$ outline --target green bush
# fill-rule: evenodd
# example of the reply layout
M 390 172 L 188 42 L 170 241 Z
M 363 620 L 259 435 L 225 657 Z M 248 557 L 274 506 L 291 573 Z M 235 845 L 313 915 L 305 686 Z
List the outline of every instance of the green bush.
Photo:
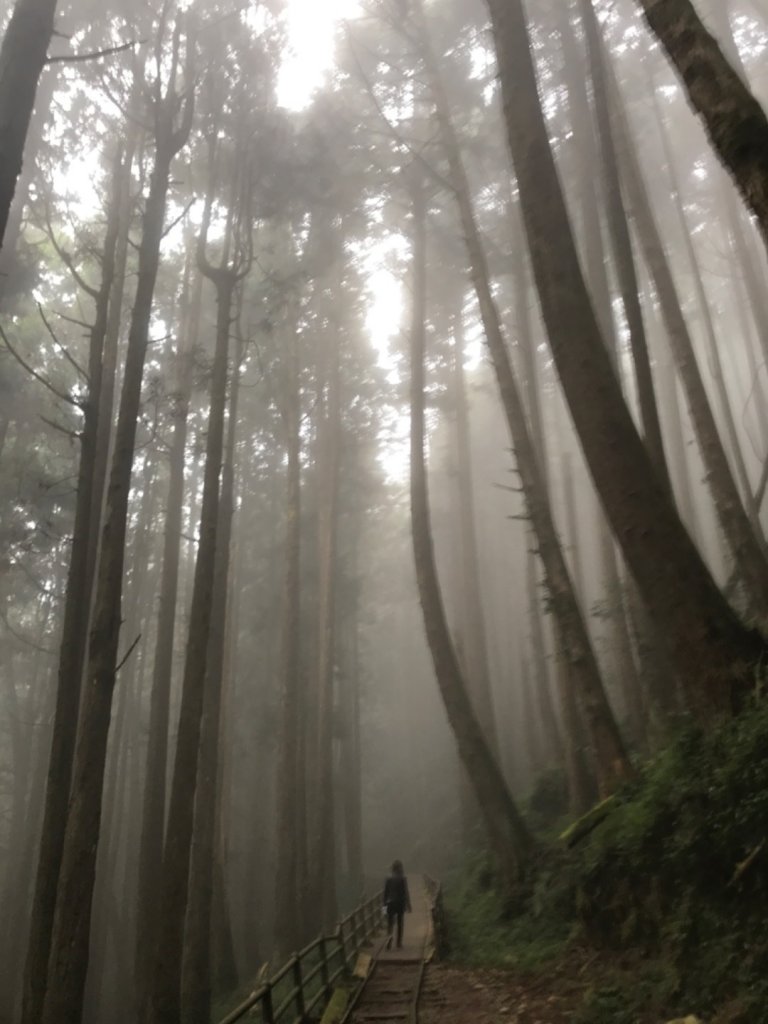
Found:
M 663 955 L 679 974 L 679 1003 L 707 1014 L 727 998 L 744 996 L 753 1005 L 768 1005 L 764 979 L 768 977 L 768 949 L 763 926 L 768 905 L 768 702 L 763 702 L 709 732 L 690 727 L 620 795 L 611 814 L 575 851 L 572 875 L 579 918 L 591 942 L 613 948 L 639 947 L 651 954 Z
M 521 913 L 519 901 L 513 914 L 498 894 L 488 859 L 476 860 L 447 886 L 449 935 L 456 958 L 472 964 L 514 965 L 529 970 L 552 962 L 576 934 L 610 958 L 624 950 L 635 965 L 608 978 L 597 968 L 592 987 L 586 991 L 577 1024 L 621 1024 L 681 1013 L 697 1013 L 707 1020 L 727 1002 L 730 1011 L 721 1020 L 768 1024 L 768 938 L 764 925 L 768 912 L 768 701 L 763 700 L 732 720 L 708 731 L 690 726 L 626 788 L 618 794 L 606 818 L 570 851 L 548 841 L 539 852 Z M 553 819 L 557 812 L 558 782 L 555 776 L 542 780 L 529 807 L 529 820 Z
M 532 893 L 527 903 L 525 914 L 513 909 L 502 895 L 492 864 L 487 855 L 477 855 L 468 861 L 465 867 L 447 880 L 445 891 L 445 911 L 452 960 L 474 966 L 513 966 L 525 971 L 532 970 L 549 963 L 561 953 L 567 944 L 573 928 L 572 921 L 558 910 L 558 902 L 554 899 L 541 900 L 537 911 Z M 537 885 L 546 887 L 552 880 L 542 871 L 537 880 Z

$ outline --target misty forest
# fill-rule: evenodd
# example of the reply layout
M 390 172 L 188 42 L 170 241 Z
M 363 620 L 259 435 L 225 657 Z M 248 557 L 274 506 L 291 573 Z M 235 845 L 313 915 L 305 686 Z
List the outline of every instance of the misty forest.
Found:
M 237 1020 L 548 1024 L 768 1023 L 768 146 L 768 0 L 3 0 L 0 20 L 0 1024 L 233 1024 Z

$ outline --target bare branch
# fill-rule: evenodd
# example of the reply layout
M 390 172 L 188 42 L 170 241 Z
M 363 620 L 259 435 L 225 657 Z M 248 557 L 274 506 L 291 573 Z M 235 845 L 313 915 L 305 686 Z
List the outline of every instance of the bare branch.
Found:
M 79 320 L 60 312 L 56 311 L 56 315 L 62 320 L 76 326 L 82 327 L 84 329 L 90 334 L 94 325 L 86 321 Z
M 76 441 L 80 441 L 80 434 L 77 432 L 63 426 L 48 418 L 41 414 L 39 414 L 41 420 L 47 425 L 56 431 L 65 435 L 71 440 Z
M 51 655 L 55 653 L 50 649 L 26 637 L 18 631 L 11 625 L 5 612 L 0 612 L 0 619 L 12 636 L 22 644 L 40 653 Z
M 180 215 L 176 218 L 167 226 L 163 232 L 163 237 L 167 237 L 170 232 L 185 218 L 197 201 L 197 199 L 193 197 L 186 205 Z
M 140 641 L 143 634 L 139 633 L 136 638 L 130 646 L 122 659 L 116 667 L 115 671 L 116 675 L 122 668 L 128 660 Z
M 40 316 L 50 336 L 54 343 L 60 350 L 69 363 L 86 382 L 89 382 L 89 377 L 87 373 L 73 357 L 57 337 L 52 327 L 47 319 L 41 303 L 39 301 L 37 305 Z
M 43 376 L 33 369 L 15 349 L 12 345 L 3 327 L 0 325 L 0 336 L 10 353 L 25 370 L 28 373 L 58 398 L 66 403 L 82 410 L 82 404 L 70 396 L 60 390 Z
M 49 56 L 46 61 L 46 64 L 70 63 L 78 63 L 100 59 L 105 57 L 123 52 L 142 44 L 143 41 L 134 41 L 101 50 L 88 52 L 84 54 L 68 55 L 61 55 Z
M 47 200 L 44 204 L 45 210 L 45 219 L 47 230 L 47 234 L 55 251 L 67 267 L 78 285 L 94 299 L 98 298 L 98 291 L 92 286 L 87 283 L 75 266 L 73 257 L 59 244 L 52 226 L 50 218 L 50 210 Z

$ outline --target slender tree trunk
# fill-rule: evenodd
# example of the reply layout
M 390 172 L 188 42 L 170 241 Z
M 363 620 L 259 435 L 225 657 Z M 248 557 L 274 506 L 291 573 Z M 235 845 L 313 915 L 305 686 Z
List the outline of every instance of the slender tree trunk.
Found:
M 687 399 L 690 414 L 707 474 L 707 480 L 725 539 L 730 547 L 738 574 L 745 588 L 750 609 L 761 629 L 768 630 L 768 563 L 743 504 L 720 437 L 695 354 L 694 346 L 642 174 L 626 117 L 615 88 L 617 114 L 627 186 L 634 219 L 649 270 L 655 286 L 671 349 Z
M 681 678 L 685 680 L 692 702 L 700 707 L 728 704 L 735 675 L 746 680 L 747 666 L 762 655 L 763 638 L 741 625 L 715 584 L 682 525 L 656 474 L 623 400 L 583 278 L 541 110 L 526 21 L 520 0 L 488 0 L 498 57 L 508 138 L 521 192 L 526 230 L 542 307 L 555 362 L 595 484 L 614 533 L 659 630 L 663 630 Z
M 562 764 L 569 739 L 564 741 L 555 711 L 544 640 L 544 635 L 537 577 L 537 561 L 533 552 L 529 550 L 526 557 L 526 573 L 532 660 L 528 665 L 531 686 L 535 694 L 538 713 L 542 727 L 542 735 L 546 757 L 549 764 Z M 570 687 L 568 693 L 573 697 L 573 691 Z
M 234 464 L 237 429 L 240 365 L 242 361 L 242 342 L 238 342 L 232 375 L 226 452 L 222 472 L 211 620 L 208 644 L 205 686 L 195 798 L 189 892 L 184 932 L 181 991 L 181 1020 L 186 1024 L 210 1024 L 213 981 L 212 921 L 217 858 L 220 740 L 224 688 L 226 684 L 225 648 L 227 631 L 230 558 L 234 504 Z
M 542 615 L 540 607 L 535 554 L 536 538 L 535 532 L 531 530 L 526 560 L 527 582 L 533 663 L 529 666 L 550 761 L 555 764 L 566 762 L 567 771 L 581 773 L 581 769 L 567 749 L 571 741 L 567 736 L 564 740 L 555 712 L 550 673 L 546 658 Z M 541 400 L 540 374 L 529 306 L 530 295 L 528 266 L 521 239 L 517 243 L 518 256 L 514 272 L 517 331 L 524 382 L 526 405 L 531 433 L 531 439 L 537 454 L 544 484 L 549 486 L 546 477 L 547 455 L 546 436 Z M 563 697 L 573 704 L 576 699 L 575 686 L 566 686 L 562 692 Z M 570 714 L 564 710 L 563 719 L 571 720 Z M 579 782 L 574 781 L 573 790 L 580 790 Z
M 118 199 L 119 230 L 115 255 L 115 269 L 104 343 L 98 421 L 99 444 L 95 456 L 92 519 L 95 524 L 103 521 L 106 498 L 108 468 L 113 449 L 115 392 L 117 381 L 118 354 L 123 327 L 124 301 L 127 280 L 128 257 L 133 209 L 131 189 L 133 169 L 139 130 L 135 124 L 129 121 L 124 157 L 121 169 Z M 91 533 L 88 556 L 89 574 L 94 575 L 101 541 L 101 531 L 97 529 Z M 137 72 L 132 86 L 134 98 L 139 89 Z M 135 97 L 132 102 L 132 110 L 136 109 Z
M 17 0 L 0 49 L 0 249 L 3 244 L 10 209 L 18 177 L 21 172 L 25 142 L 34 105 L 38 82 L 46 63 L 48 47 L 53 34 L 57 0 Z
M 193 362 L 199 330 L 202 284 L 202 276 L 197 277 L 191 302 L 189 295 L 191 263 L 190 257 L 182 299 L 181 325 L 177 361 L 177 388 L 173 417 L 173 432 L 169 457 L 169 473 L 156 640 L 150 699 L 150 707 L 139 852 L 137 905 L 136 968 L 137 999 L 142 1017 L 147 1013 L 154 950 L 156 945 L 157 909 L 160 897 L 160 874 L 157 866 L 162 863 L 163 840 L 165 821 L 171 685 L 178 595 L 180 551 L 183 509 L 185 455 L 187 443 Z
M 287 327 L 290 332 L 284 385 L 283 410 L 287 447 L 285 572 L 283 584 L 283 616 L 280 665 L 281 707 L 280 739 L 277 772 L 277 867 L 275 883 L 275 948 L 278 955 L 285 955 L 298 948 L 303 932 L 301 896 L 304 831 L 302 790 L 304 775 L 301 734 L 301 624 L 300 611 L 301 513 L 301 414 L 297 323 L 290 322 Z
M 583 710 L 595 751 L 601 791 L 607 793 L 620 781 L 631 776 L 633 772 L 614 718 L 606 699 L 592 646 L 554 526 L 545 482 L 530 433 L 490 283 L 487 260 L 475 219 L 468 182 L 447 101 L 425 26 L 422 19 L 422 49 L 436 105 L 437 115 L 466 243 L 472 279 L 512 441 L 529 514 L 544 567 L 560 644 L 569 666 L 569 676 Z
M 679 185 L 679 178 L 665 120 L 654 89 L 651 90 L 672 188 L 672 194 L 693 278 L 696 294 L 704 325 L 708 346 L 710 370 L 719 401 L 721 414 L 731 451 L 731 456 L 740 486 L 745 507 L 755 536 L 765 552 L 765 540 L 737 429 L 731 401 L 726 385 L 712 308 L 706 293 L 700 264 L 693 241 L 693 233 L 689 227 Z
M 638 0 L 647 22 L 676 68 L 685 85 L 690 104 L 701 119 L 713 148 L 724 167 L 730 172 L 748 208 L 757 219 L 764 241 L 768 246 L 768 118 L 737 69 L 730 64 L 714 37 L 707 31 L 690 0 Z
M 359 616 L 357 589 L 357 550 L 358 540 L 356 534 L 352 540 L 350 588 L 353 592 L 346 613 L 341 616 L 343 635 L 341 654 L 342 662 L 341 681 L 343 696 L 341 706 L 345 713 L 345 741 L 342 750 L 342 767 L 345 847 L 349 888 L 355 896 L 363 893 L 363 838 L 362 757 L 360 711 L 360 685 Z
M 83 407 L 83 421 L 75 514 L 61 638 L 51 750 L 47 777 L 39 858 L 35 883 L 23 987 L 22 1024 L 39 1024 L 46 984 L 46 976 L 57 891 L 61 866 L 74 757 L 83 670 L 86 655 L 90 609 L 93 590 L 93 575 L 88 556 L 92 534 L 99 531 L 100 521 L 94 518 L 95 473 L 97 453 L 102 445 L 98 412 L 101 399 L 102 363 L 111 291 L 114 279 L 116 246 L 119 228 L 119 213 L 116 188 L 119 184 L 121 160 L 119 154 L 115 164 L 103 254 L 101 284 L 95 299 L 95 314 L 90 336 L 88 371 L 90 381 L 87 401 Z
M 164 222 L 171 161 L 185 143 L 191 126 L 191 97 L 187 100 L 180 128 L 173 127 L 179 101 L 173 90 L 180 41 L 176 30 L 169 94 L 159 99 L 155 107 L 157 151 L 142 226 L 136 296 L 131 321 L 98 571 L 93 619 L 73 773 L 72 793 L 66 830 L 41 1024 L 79 1024 L 89 955 L 89 936 L 94 877 L 102 808 L 101 801 L 113 692 L 117 673 L 128 502 L 144 366 Z
M 498 755 L 498 738 L 488 657 L 486 628 L 480 584 L 480 563 L 475 516 L 469 408 L 467 399 L 464 364 L 464 329 L 462 312 L 458 310 L 453 317 L 454 348 L 453 353 L 453 388 L 456 417 L 456 437 L 458 500 L 460 519 L 461 580 L 466 669 L 473 705 L 491 748 Z
M 161 878 L 160 906 L 149 1021 L 153 1024 L 178 1024 L 181 1019 L 181 987 L 184 920 L 189 896 L 189 872 L 205 687 L 207 656 L 213 608 L 213 593 L 220 504 L 220 477 L 222 468 L 228 355 L 234 290 L 237 280 L 234 273 L 222 267 L 216 270 L 201 261 L 201 270 L 215 282 L 217 303 L 216 341 L 212 372 L 199 540 L 191 607 L 179 722 Z
M 35 177 L 37 160 L 43 141 L 45 130 L 51 116 L 51 107 L 59 78 L 55 67 L 50 67 L 41 76 L 36 94 L 34 109 L 24 144 L 22 169 L 16 185 L 0 249 L 0 309 L 5 310 L 15 295 L 21 282 L 15 276 L 19 266 L 17 250 L 23 227 L 30 189 Z
M 337 817 L 334 778 L 334 721 L 336 642 L 337 627 L 336 616 L 338 521 L 341 446 L 342 442 L 340 356 L 341 333 L 338 324 L 330 343 L 335 347 L 330 354 L 326 406 L 319 430 L 317 459 L 320 472 L 320 491 L 318 499 L 318 601 L 316 666 L 318 703 L 317 782 L 315 794 L 313 875 L 314 889 L 311 898 L 315 903 L 313 930 L 327 931 L 332 929 L 337 913 L 336 874 L 336 825 Z M 341 265 L 337 293 L 343 292 Z M 342 251 L 335 258 L 343 260 Z
M 628 221 L 625 208 L 609 104 L 604 52 L 598 23 L 591 0 L 580 0 L 580 8 L 586 36 L 600 151 L 606 190 L 607 216 L 620 292 L 630 339 L 644 440 L 660 480 L 671 493 L 647 340 L 640 298 L 640 288 Z
M 413 185 L 413 302 L 411 332 L 411 501 L 412 535 L 417 580 L 427 636 L 438 684 L 463 767 L 472 783 L 502 875 L 511 892 L 527 868 L 532 848 L 532 840 L 509 792 L 470 702 L 466 685 L 451 639 L 436 570 L 430 522 L 424 447 L 425 440 L 424 359 L 426 327 L 426 232 L 424 198 L 421 183 Z

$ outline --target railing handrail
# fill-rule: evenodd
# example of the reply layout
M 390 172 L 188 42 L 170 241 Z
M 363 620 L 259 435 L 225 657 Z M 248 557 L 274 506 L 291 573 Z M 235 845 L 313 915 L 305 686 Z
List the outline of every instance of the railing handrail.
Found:
M 330 997 L 332 986 L 341 974 L 349 968 L 352 959 L 363 945 L 381 926 L 380 915 L 374 911 L 382 898 L 379 893 L 363 902 L 339 922 L 331 935 L 322 934 L 297 953 L 292 954 L 276 974 L 257 988 L 218 1024 L 235 1024 L 256 1006 L 261 1005 L 263 1024 L 277 1024 L 291 1005 L 296 1007 L 296 1021 L 303 1021 L 316 1004 L 323 993 Z M 295 982 L 278 1007 L 273 1006 L 272 997 L 275 987 L 293 972 Z M 320 962 L 305 973 L 302 968 L 303 961 L 320 949 Z M 306 991 L 307 983 L 314 980 L 320 973 L 322 984 L 318 992 L 309 997 Z M 329 964 L 341 954 L 341 964 L 333 971 L 329 970 Z M 350 929 L 350 936 L 344 936 L 345 927 Z M 334 943 L 336 948 L 328 949 Z
M 439 959 L 445 956 L 448 947 L 445 924 L 443 898 L 443 889 L 442 882 L 433 880 L 429 875 L 424 874 L 424 881 L 430 900 L 430 914 L 432 925 L 434 952 L 435 956 Z

